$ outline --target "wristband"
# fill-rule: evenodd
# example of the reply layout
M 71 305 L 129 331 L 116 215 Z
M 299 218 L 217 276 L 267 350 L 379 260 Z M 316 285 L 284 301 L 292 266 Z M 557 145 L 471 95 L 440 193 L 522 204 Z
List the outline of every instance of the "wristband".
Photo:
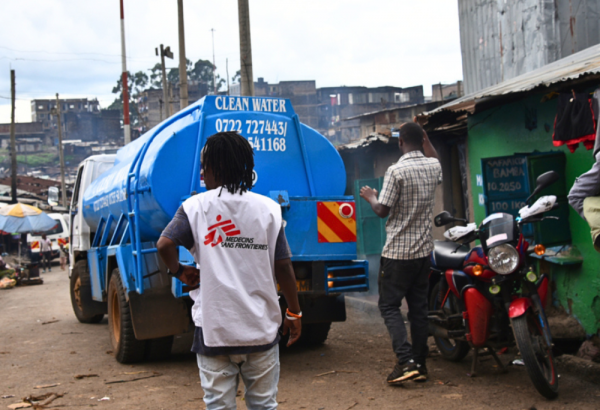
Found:
M 176 272 L 172 272 L 169 270 L 167 270 L 168 275 L 174 277 L 178 279 L 180 278 L 182 273 L 183 273 L 184 267 L 183 265 L 179 264 L 178 265 L 178 269 Z
M 290 319 L 291 320 L 299 319 L 302 318 L 302 313 L 301 311 L 297 314 L 290 312 L 289 309 L 286 309 L 286 317 L 290 318 Z M 295 318 L 293 319 L 291 319 L 291 318 Z
M 286 317 L 287 320 L 294 321 L 298 320 L 298 318 L 293 317 L 289 316 L 286 312 L 285 318 Z

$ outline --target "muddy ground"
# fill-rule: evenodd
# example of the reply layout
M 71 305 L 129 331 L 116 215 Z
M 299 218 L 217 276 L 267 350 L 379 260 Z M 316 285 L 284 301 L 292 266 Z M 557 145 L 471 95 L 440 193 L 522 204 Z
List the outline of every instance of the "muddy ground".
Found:
M 51 273 L 43 274 L 44 285 L 0 290 L 0 396 L 15 395 L 11 398 L 0 398 L 0 409 L 21 401 L 22 397 L 52 392 L 67 394 L 56 400 L 47 408 L 166 409 L 204 409 L 194 354 L 189 353 L 191 338 L 187 335 L 176 338 L 172 357 L 167 361 L 128 365 L 117 364 L 111 352 L 106 318 L 98 325 L 79 324 L 72 312 L 69 298 L 67 273 L 56 266 Z M 470 355 L 460 363 L 450 363 L 433 356 L 428 362 L 430 380 L 424 384 L 410 383 L 402 387 L 389 387 L 384 380 L 395 364 L 389 339 L 381 320 L 352 308 L 348 308 L 348 321 L 333 325 L 328 341 L 321 347 L 296 347 L 282 350 L 278 401 L 281 409 L 463 409 L 503 408 L 508 409 L 600 409 L 600 387 L 569 374 L 560 374 L 560 397 L 551 403 L 535 392 L 523 366 L 510 366 L 507 373 L 501 373 L 491 358 L 485 358 L 480 367 L 480 376 L 473 378 L 467 377 L 470 367 Z M 106 382 L 148 377 L 142 380 L 111 384 Z M 514 357 L 511 353 L 501 356 L 503 363 L 509 363 Z M 33 387 L 52 384 L 59 386 L 39 389 Z M 76 375 L 97 375 L 76 380 Z M 241 395 L 238 408 L 245 409 Z

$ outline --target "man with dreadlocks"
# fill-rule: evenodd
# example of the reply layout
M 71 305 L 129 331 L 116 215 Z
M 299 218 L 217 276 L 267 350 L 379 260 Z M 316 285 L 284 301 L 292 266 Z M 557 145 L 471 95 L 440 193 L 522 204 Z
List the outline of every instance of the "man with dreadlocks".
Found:
M 301 331 L 301 313 L 297 295 L 296 282 L 290 258 L 291 254 L 284 232 L 280 206 L 269 198 L 251 192 L 254 163 L 252 148 L 246 139 L 234 132 L 222 132 L 209 137 L 201 154 L 202 172 L 207 191 L 187 199 L 163 232 L 157 244 L 159 253 L 172 275 L 191 286 L 200 286 L 189 293 L 194 302 L 192 314 L 196 326 L 192 351 L 196 353 L 207 409 L 234 409 L 238 384 L 240 375 L 246 387 L 245 399 L 248 409 L 277 409 L 276 393 L 279 376 L 279 328 L 282 320 L 277 293 L 277 281 L 288 305 L 283 326 L 283 334 L 290 332 L 288 346 L 299 339 Z M 179 265 L 177 246 L 184 246 L 192 253 L 199 268 Z

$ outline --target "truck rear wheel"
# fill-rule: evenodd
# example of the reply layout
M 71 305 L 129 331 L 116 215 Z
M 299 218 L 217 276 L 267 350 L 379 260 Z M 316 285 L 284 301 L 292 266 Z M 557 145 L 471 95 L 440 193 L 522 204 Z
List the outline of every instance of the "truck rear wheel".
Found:
M 92 299 L 90 277 L 88 269 L 87 260 L 80 260 L 75 263 L 70 280 L 70 293 L 73 310 L 79 322 L 84 323 L 99 323 L 103 318 L 104 314 L 99 312 L 103 311 L 104 307 L 101 302 L 97 302 Z
M 325 323 L 316 323 L 304 325 L 302 327 L 302 331 L 301 340 L 303 344 L 310 345 L 322 345 L 327 340 L 329 329 L 330 331 L 331 322 L 327 322 Z
M 125 296 L 125 292 L 121 280 L 119 269 L 114 269 L 112 273 L 108 289 L 108 316 L 110 337 L 113 351 L 118 362 L 123 363 L 134 363 L 143 360 L 145 348 L 145 342 L 136 339 L 133 326 L 129 304 Z

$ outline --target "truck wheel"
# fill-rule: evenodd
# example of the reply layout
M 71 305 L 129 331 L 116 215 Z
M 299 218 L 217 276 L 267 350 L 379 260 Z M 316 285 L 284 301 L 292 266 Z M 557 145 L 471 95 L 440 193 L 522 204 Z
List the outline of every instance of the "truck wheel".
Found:
M 327 340 L 329 329 L 330 331 L 331 322 L 327 322 L 325 323 L 316 323 L 304 325 L 302 327 L 302 331 L 301 340 L 303 344 L 310 345 L 322 345 Z
M 158 361 L 167 359 L 171 354 L 172 344 L 173 346 L 174 335 L 165 337 L 147 340 L 146 342 L 144 359 L 151 361 Z
M 108 289 L 108 317 L 110 336 L 114 354 L 118 362 L 123 363 L 133 363 L 141 361 L 144 357 L 145 342 L 136 339 L 134 332 L 130 309 L 127 301 L 125 297 L 125 292 L 121 280 L 118 268 L 113 270 Z
M 74 266 L 70 280 L 70 293 L 73 310 L 80 323 L 99 323 L 105 315 L 97 311 L 101 311 L 105 308 L 101 302 L 97 302 L 92 299 L 90 277 L 86 260 L 79 260 Z

